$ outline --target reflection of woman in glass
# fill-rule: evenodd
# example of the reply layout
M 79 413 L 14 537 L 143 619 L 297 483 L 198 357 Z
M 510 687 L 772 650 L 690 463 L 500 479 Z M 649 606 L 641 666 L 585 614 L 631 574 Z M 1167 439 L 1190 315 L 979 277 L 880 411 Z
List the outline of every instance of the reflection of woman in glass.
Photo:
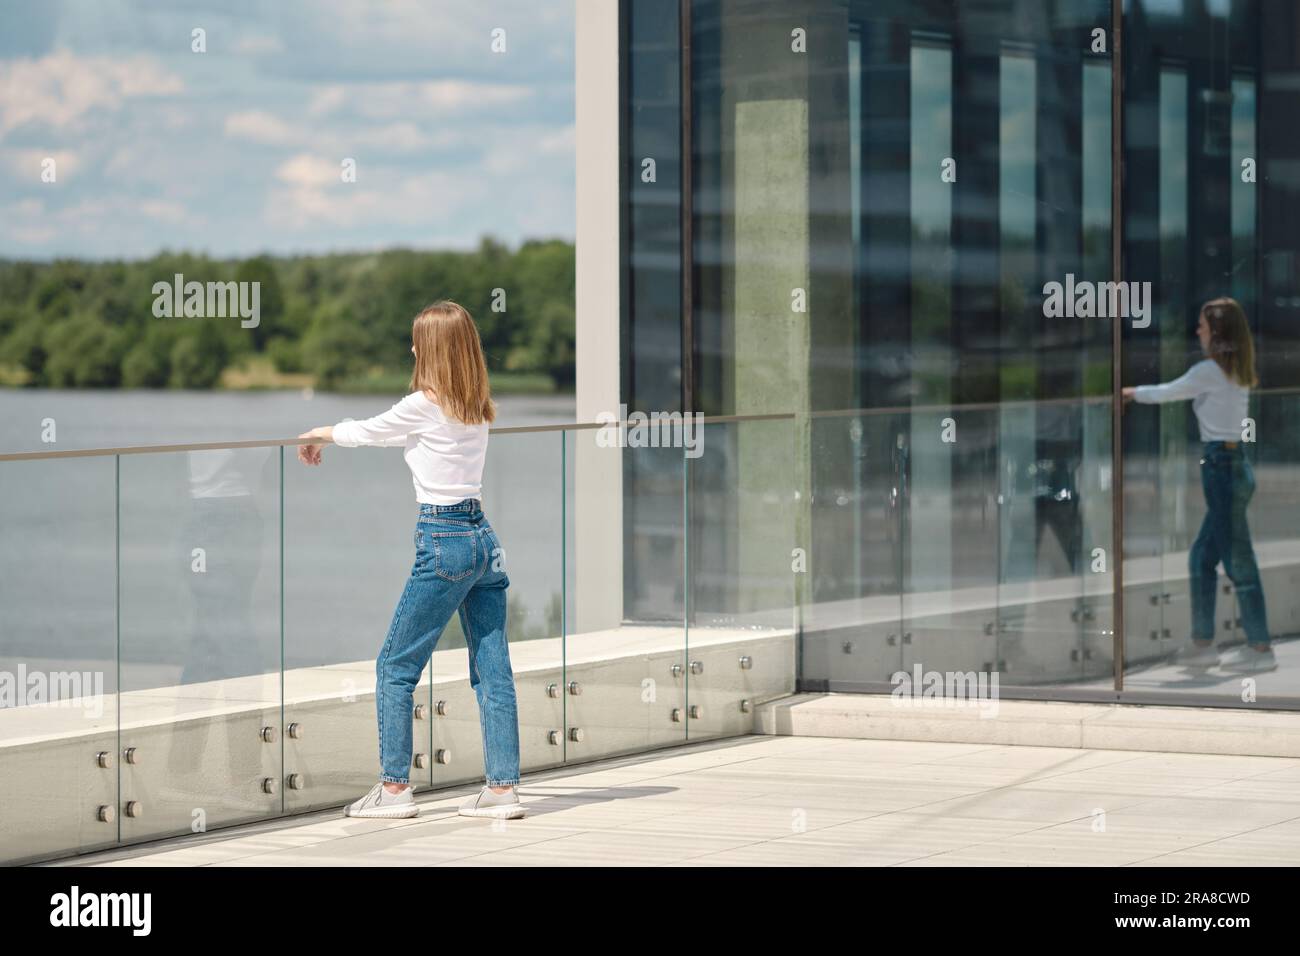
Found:
M 413 321 L 411 352 L 416 356 L 410 394 L 388 411 L 373 418 L 317 428 L 299 437 L 328 440 L 344 446 L 383 445 L 404 447 L 420 506 L 415 532 L 416 558 L 377 660 L 376 704 L 379 734 L 380 780 L 370 791 L 345 809 L 345 816 L 394 818 L 418 815 L 411 788 L 413 692 L 451 615 L 458 612 L 469 655 L 471 685 L 476 692 L 483 738 L 487 786 L 459 807 L 461 815 L 515 818 L 525 814 L 516 791 L 520 761 L 516 695 L 506 633 L 506 576 L 501 545 L 480 507 L 481 482 L 493 409 L 479 334 L 467 310 L 445 300 L 425 308 Z M 300 445 L 299 458 L 310 466 L 321 463 L 321 445 Z
M 1252 467 L 1241 446 L 1248 410 L 1249 388 L 1258 384 L 1255 374 L 1253 344 L 1242 306 L 1232 298 L 1213 299 L 1203 305 L 1196 330 L 1205 358 L 1175 381 L 1159 385 L 1124 388 L 1123 397 L 1147 404 L 1192 399 L 1204 447 L 1200 474 L 1208 511 L 1189 555 L 1192 608 L 1192 646 L 1181 650 L 1178 661 L 1192 668 L 1218 667 L 1245 672 L 1274 670 L 1277 666 L 1267 629 L 1264 594 L 1247 523 L 1247 507 L 1256 487 Z M 1234 584 L 1248 643 L 1220 659 L 1213 648 L 1217 580 L 1216 567 L 1220 561 Z
M 188 452 L 190 512 L 180 534 L 178 560 L 192 572 L 186 575 L 193 604 L 193 628 L 189 636 L 179 683 L 183 685 L 208 684 L 201 697 L 219 701 L 244 699 L 260 685 L 243 686 L 239 679 L 265 674 L 279 662 L 264 659 L 261 650 L 267 646 L 254 622 L 253 599 L 262 566 L 264 521 L 257 506 L 258 492 L 267 488 L 273 474 L 278 482 L 278 458 L 267 449 L 219 449 Z M 169 797 L 188 800 L 192 795 L 181 788 L 187 774 L 199 774 L 213 724 L 225 728 L 227 749 L 232 761 L 256 759 L 256 737 L 251 747 L 234 721 L 194 721 L 192 733 L 171 735 L 167 763 L 174 786 Z M 203 565 L 192 564 L 201 548 Z M 183 706 L 193 706 L 187 694 Z

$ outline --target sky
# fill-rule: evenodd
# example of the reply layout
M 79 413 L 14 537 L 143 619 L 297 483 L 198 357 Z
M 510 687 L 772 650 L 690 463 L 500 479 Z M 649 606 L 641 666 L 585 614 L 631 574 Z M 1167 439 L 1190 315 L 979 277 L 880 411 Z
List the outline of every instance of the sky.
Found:
M 0 0 L 0 258 L 137 259 L 168 249 L 225 257 L 406 248 L 470 249 L 486 234 L 506 242 L 575 235 L 573 0 Z M 342 182 L 343 162 L 355 160 L 356 182 Z M 206 52 L 193 52 L 195 29 L 205 30 Z M 57 181 L 42 182 L 50 158 Z

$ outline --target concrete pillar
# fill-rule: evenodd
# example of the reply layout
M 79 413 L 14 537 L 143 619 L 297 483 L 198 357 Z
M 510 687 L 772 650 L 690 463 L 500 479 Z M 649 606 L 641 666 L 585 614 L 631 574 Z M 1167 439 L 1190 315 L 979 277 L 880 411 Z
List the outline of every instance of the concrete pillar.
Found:
M 618 413 L 620 398 L 620 311 L 619 4 L 610 0 L 575 0 L 576 245 L 576 415 L 578 422 L 592 422 L 600 412 Z M 570 432 L 568 444 L 574 487 L 570 496 L 573 564 L 569 571 L 570 632 L 581 632 L 618 626 L 622 622 L 623 572 L 622 449 L 597 447 L 593 431 Z

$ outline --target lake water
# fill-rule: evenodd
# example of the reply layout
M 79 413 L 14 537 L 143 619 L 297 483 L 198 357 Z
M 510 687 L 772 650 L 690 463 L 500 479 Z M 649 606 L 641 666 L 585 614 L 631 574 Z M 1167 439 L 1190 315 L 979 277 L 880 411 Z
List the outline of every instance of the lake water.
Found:
M 0 389 L 0 453 L 81 449 L 104 447 L 289 438 L 318 425 L 333 424 L 345 418 L 362 419 L 384 411 L 402 396 L 344 395 L 290 391 L 258 392 L 215 392 L 143 390 L 95 391 Z M 558 424 L 574 421 L 574 396 L 505 396 L 498 397 L 499 426 Z M 42 440 L 46 419 L 53 419 L 57 441 L 49 445 Z
M 58 667 L 106 671 L 106 689 L 112 691 L 120 627 L 121 689 L 128 690 L 278 669 L 281 651 L 281 597 L 283 593 L 283 655 L 286 668 L 370 659 L 377 653 L 412 561 L 416 501 L 400 449 L 326 448 L 321 468 L 302 466 L 291 448 L 276 448 L 0 463 L 0 669 Z M 0 390 L 0 453 L 283 438 L 349 417 L 361 419 L 385 410 L 399 397 L 270 392 L 56 391 Z M 483 507 L 505 547 L 510 587 L 511 641 L 554 635 L 564 577 L 561 432 L 493 436 L 484 475 Z M 503 396 L 498 400 L 500 426 L 572 423 L 573 396 Z M 462 643 L 455 620 L 440 647 Z M 53 421 L 57 442 L 40 441 L 48 419 Z M 234 493 L 210 496 L 217 485 Z

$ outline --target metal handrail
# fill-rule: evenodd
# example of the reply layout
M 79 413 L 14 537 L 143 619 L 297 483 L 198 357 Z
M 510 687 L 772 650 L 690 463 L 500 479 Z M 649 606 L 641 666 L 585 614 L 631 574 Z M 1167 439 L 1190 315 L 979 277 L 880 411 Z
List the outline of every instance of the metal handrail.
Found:
M 704 425 L 758 421 L 793 420 L 802 414 L 811 419 L 858 416 L 968 411 L 987 411 L 1025 406 L 1109 405 L 1114 395 L 1107 393 L 1102 395 L 1020 400 L 1005 402 L 990 401 L 959 404 L 914 405 L 814 410 L 801 413 L 789 412 L 740 415 L 703 416 L 698 420 Z M 123 455 L 326 444 L 322 439 L 285 438 L 261 440 L 132 446 L 75 450 L 10 453 L 0 454 L 0 462 Z M 517 434 L 590 430 L 629 424 L 625 421 L 616 420 L 608 422 L 586 422 L 490 428 L 490 434 Z M 1300 387 L 1282 387 L 1269 389 L 1253 389 L 1251 393 L 1261 395 L 1300 394 Z M 660 415 L 683 414 L 679 412 L 659 412 Z
M 10 453 L 0 454 L 0 462 L 144 454 L 156 454 L 199 451 L 328 444 L 324 439 L 283 438 L 238 441 L 127 446 L 111 448 Z M 492 435 L 592 430 L 627 425 L 627 421 L 613 420 L 608 422 L 586 422 L 543 425 L 494 427 L 489 430 Z M 704 425 L 734 422 L 793 420 L 796 413 L 787 413 L 717 416 L 702 416 L 697 420 Z M 649 420 L 646 424 L 662 425 L 662 421 Z M 659 415 L 683 414 L 660 412 Z

